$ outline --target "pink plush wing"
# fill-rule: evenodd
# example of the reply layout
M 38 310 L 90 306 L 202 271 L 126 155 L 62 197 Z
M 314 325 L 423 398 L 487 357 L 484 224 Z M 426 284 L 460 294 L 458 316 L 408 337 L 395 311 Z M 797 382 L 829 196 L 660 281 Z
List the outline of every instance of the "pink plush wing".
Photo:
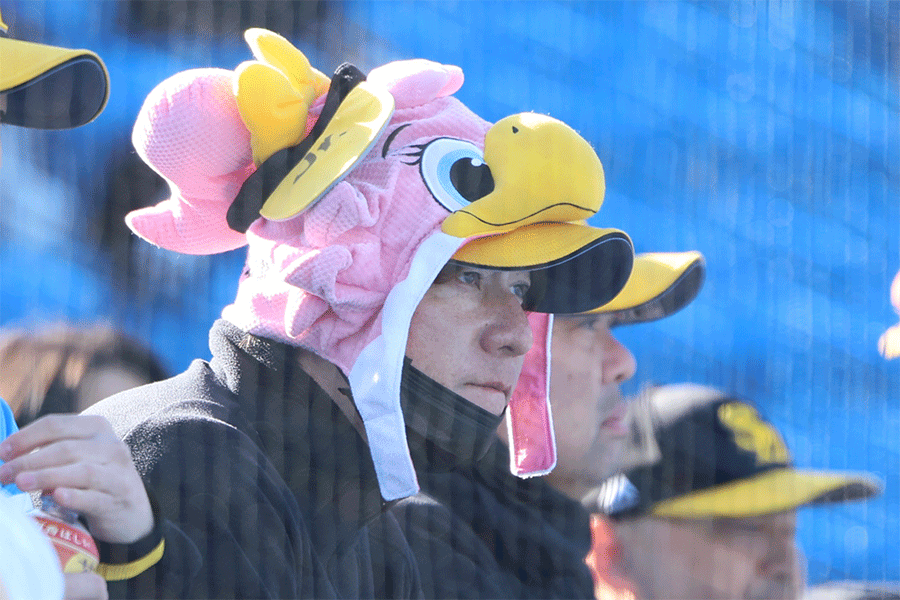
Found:
M 452 65 L 445 65 L 422 59 L 409 60 L 392 62 L 372 70 L 367 77 L 367 81 L 383 87 L 392 93 L 397 109 L 420 106 L 433 101 L 438 98 L 449 96 L 459 90 L 463 83 L 463 73 L 460 68 Z
M 125 221 L 137 235 L 156 245 L 181 253 L 205 255 L 231 250 L 247 244 L 245 235 L 230 229 L 226 221 L 227 210 L 247 177 L 254 172 L 249 133 L 240 117 L 232 88 L 233 71 L 219 69 L 195 69 L 176 74 L 158 85 L 146 99 L 133 130 L 132 141 L 142 159 L 169 182 L 172 196 L 155 206 L 134 211 L 128 214 Z

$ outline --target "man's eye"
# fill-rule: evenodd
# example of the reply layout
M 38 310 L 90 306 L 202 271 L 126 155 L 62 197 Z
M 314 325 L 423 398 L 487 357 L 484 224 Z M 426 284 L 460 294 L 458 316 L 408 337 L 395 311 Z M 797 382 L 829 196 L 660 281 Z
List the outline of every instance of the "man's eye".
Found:
M 595 316 L 593 317 L 586 317 L 579 319 L 577 324 L 578 328 L 592 331 L 596 329 L 599 321 L 599 317 Z
M 479 285 L 481 277 L 479 273 L 472 271 L 460 271 L 457 276 L 458 280 L 465 284 L 472 285 Z
M 530 287 L 530 283 L 520 283 L 512 286 L 512 291 L 520 300 L 524 300 Z

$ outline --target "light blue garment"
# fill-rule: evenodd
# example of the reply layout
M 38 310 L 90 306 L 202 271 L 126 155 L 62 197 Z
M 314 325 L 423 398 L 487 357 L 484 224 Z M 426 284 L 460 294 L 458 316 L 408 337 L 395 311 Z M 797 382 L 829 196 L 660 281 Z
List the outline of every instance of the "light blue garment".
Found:
M 7 596 L 11 599 L 41 599 L 54 600 L 64 598 L 64 581 L 58 558 L 47 536 L 43 534 L 33 519 L 29 518 L 22 509 L 20 499 L 29 496 L 20 493 L 14 496 L 8 496 L 0 490 L 0 554 L 0 579 L 5 587 Z M 7 412 L 3 411 L 4 419 Z
M 0 442 L 7 437 L 18 430 L 12 411 L 5 401 L 0 398 Z M 1 488 L 9 494 L 17 494 L 22 492 L 12 483 Z M 2 464 L 3 460 L 0 460 L 0 464 Z

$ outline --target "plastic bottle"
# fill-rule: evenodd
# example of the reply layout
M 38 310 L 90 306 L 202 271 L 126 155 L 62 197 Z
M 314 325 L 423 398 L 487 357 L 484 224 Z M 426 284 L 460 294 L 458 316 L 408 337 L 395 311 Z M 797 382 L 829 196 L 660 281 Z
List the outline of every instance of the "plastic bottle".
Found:
M 60 506 L 49 495 L 42 495 L 38 505 L 28 514 L 38 522 L 43 533 L 49 537 L 58 555 L 63 572 L 68 573 L 75 573 L 95 570 L 99 562 L 99 554 L 95 541 L 79 520 L 75 512 Z

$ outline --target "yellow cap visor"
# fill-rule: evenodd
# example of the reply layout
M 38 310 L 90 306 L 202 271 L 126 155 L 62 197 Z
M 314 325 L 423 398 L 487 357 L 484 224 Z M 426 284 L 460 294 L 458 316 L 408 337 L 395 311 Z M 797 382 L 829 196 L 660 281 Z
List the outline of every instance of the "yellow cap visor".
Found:
M 532 294 L 526 300 L 525 309 L 535 312 L 566 314 L 583 312 L 610 300 L 622 290 L 631 272 L 633 260 L 633 247 L 630 239 L 624 232 L 613 229 L 600 229 L 577 223 L 536 223 L 502 234 L 477 238 L 467 243 L 453 255 L 455 261 L 484 268 L 504 270 L 527 270 L 532 272 Z
M 702 287 L 705 277 L 705 261 L 701 253 L 694 251 L 678 253 L 642 253 L 635 256 L 632 274 L 622 291 L 611 302 L 588 312 L 598 314 L 614 314 L 612 326 L 657 320 L 675 313 L 692 302 Z
M 87 50 L 73 50 L 0 37 L 0 90 L 7 98 L 7 107 L 3 117 L 3 123 L 25 127 L 45 129 L 63 129 L 75 127 L 89 123 L 101 113 L 108 99 L 109 89 L 109 78 L 105 65 L 95 53 Z
M 793 510 L 806 505 L 864 499 L 879 493 L 882 487 L 877 480 L 865 474 L 807 471 L 788 467 L 770 470 L 752 478 L 710 488 L 660 502 L 648 513 L 655 516 L 690 519 L 739 518 L 759 516 Z
M 263 204 L 260 214 L 269 220 L 282 221 L 297 215 L 322 197 L 365 157 L 386 126 L 394 110 L 394 99 L 388 92 L 363 81 L 356 86 L 341 103 L 336 113 L 312 148 L 281 182 Z

